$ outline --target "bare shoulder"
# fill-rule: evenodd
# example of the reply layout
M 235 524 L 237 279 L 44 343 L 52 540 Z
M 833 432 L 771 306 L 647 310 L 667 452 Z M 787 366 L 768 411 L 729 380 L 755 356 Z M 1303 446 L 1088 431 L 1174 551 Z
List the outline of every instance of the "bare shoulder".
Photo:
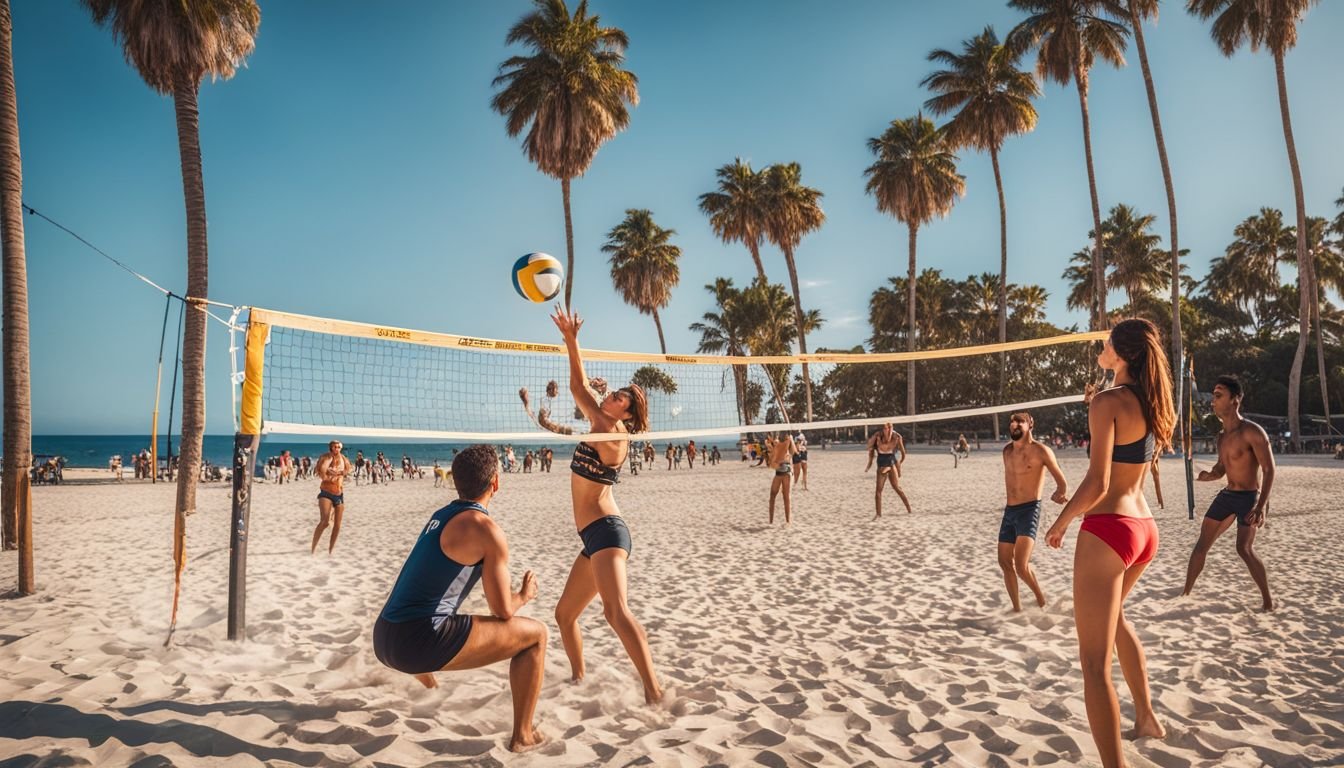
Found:
M 1036 455 L 1044 460 L 1054 460 L 1054 452 L 1049 446 L 1042 442 L 1034 442 L 1033 445 L 1034 452 Z
M 1267 433 L 1258 423 L 1248 420 L 1244 420 L 1240 429 L 1241 435 L 1248 443 L 1252 443 L 1259 447 L 1268 447 L 1269 443 L 1269 439 Z

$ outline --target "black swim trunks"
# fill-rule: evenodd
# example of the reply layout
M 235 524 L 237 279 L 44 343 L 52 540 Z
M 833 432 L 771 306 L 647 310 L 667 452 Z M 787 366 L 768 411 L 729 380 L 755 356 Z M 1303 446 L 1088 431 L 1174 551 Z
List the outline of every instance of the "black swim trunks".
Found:
M 583 542 L 582 556 L 590 558 L 595 553 L 601 550 L 611 548 L 620 548 L 626 551 L 627 555 L 632 551 L 632 540 L 627 525 L 619 515 L 608 515 L 599 518 L 584 528 L 579 534 Z
M 879 452 L 877 455 L 877 464 L 879 471 L 889 468 L 894 468 L 896 465 L 896 458 L 894 453 L 885 453 Z
M 338 506 L 343 505 L 343 494 L 333 494 L 324 490 L 321 490 L 316 498 L 321 499 L 325 498 L 331 501 L 333 505 Z
M 1206 514 L 1206 518 L 1221 522 L 1235 513 L 1239 527 L 1249 527 L 1246 518 L 1254 507 L 1258 497 L 1258 491 L 1252 490 L 1233 490 L 1225 488 L 1216 495 Z
M 1041 500 L 1037 500 L 1005 507 L 998 539 L 999 543 L 1013 544 L 1018 537 L 1025 536 L 1035 539 L 1039 522 L 1041 507 Z
M 469 615 L 454 615 L 446 618 L 438 628 L 434 628 L 434 618 L 417 619 L 405 622 L 392 622 L 380 616 L 374 626 L 374 652 L 379 661 L 390 668 L 409 674 L 419 674 L 441 670 L 454 658 L 465 644 L 472 628 L 473 617 Z

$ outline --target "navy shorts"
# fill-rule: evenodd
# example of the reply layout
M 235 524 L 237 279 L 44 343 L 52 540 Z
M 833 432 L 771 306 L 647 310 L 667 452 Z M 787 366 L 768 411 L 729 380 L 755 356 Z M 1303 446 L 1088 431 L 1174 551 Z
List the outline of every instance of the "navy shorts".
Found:
M 620 548 L 626 551 L 627 555 L 632 551 L 632 541 L 627 525 L 619 515 L 607 515 L 596 520 L 583 529 L 579 534 L 584 544 L 581 555 L 589 558 L 598 551 L 611 548 Z
M 374 626 L 374 652 L 379 661 L 390 668 L 409 674 L 419 674 L 441 670 L 454 658 L 465 644 L 472 628 L 473 617 L 469 615 L 455 615 L 446 618 L 436 630 L 432 618 L 418 619 L 406 622 L 391 622 L 380 616 Z
M 894 453 L 887 454 L 885 453 L 877 453 L 877 464 L 879 471 L 888 468 L 894 468 L 896 465 L 896 458 Z
M 343 494 L 337 495 L 323 490 L 318 493 L 317 499 L 322 499 L 324 498 L 330 500 L 334 506 L 343 506 Z
M 808 452 L 805 450 L 795 454 L 794 459 L 795 463 L 804 463 L 808 461 Z
M 1211 504 L 1206 514 L 1206 518 L 1221 522 L 1235 513 L 1239 527 L 1249 527 L 1246 518 L 1255 505 L 1258 497 L 1258 491 L 1250 490 L 1238 490 L 1224 489 L 1217 494 Z
M 999 543 L 1011 544 L 1015 543 L 1018 537 L 1026 536 L 1035 539 L 1039 522 L 1041 507 L 1040 499 L 1029 502 L 1005 507 L 1001 526 L 998 538 Z

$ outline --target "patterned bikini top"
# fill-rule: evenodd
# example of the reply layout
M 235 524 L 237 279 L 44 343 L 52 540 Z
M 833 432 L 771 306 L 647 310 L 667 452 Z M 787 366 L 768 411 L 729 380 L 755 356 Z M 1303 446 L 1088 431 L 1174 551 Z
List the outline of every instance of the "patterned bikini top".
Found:
M 600 456 L 595 447 L 586 442 L 579 442 L 576 447 L 570 467 L 574 473 L 587 480 L 604 485 L 613 485 L 617 482 L 620 465 L 613 467 L 603 463 Z

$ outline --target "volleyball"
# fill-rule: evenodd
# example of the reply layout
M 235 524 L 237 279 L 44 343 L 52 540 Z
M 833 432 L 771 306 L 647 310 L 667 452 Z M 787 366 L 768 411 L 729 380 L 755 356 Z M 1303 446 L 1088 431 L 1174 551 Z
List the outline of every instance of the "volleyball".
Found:
M 512 281 L 517 294 L 534 303 L 543 303 L 549 301 L 558 295 L 563 284 L 563 268 L 559 260 L 545 253 L 535 252 L 521 257 L 514 264 L 512 270 Z

